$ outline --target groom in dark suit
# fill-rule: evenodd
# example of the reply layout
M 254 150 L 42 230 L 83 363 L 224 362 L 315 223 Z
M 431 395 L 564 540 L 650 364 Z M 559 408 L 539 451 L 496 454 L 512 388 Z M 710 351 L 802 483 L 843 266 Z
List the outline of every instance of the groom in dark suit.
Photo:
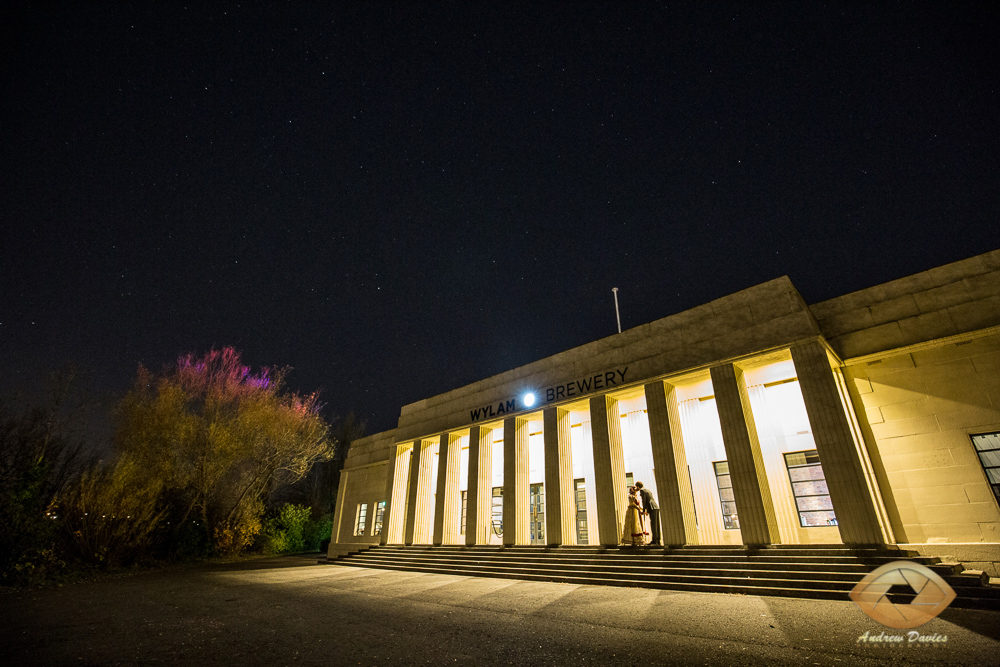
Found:
M 645 488 L 642 482 L 636 482 L 635 486 L 638 490 L 641 497 L 643 507 L 649 516 L 649 523 L 651 531 L 651 536 L 650 545 L 660 545 L 661 538 L 659 516 L 659 508 L 651 492 Z

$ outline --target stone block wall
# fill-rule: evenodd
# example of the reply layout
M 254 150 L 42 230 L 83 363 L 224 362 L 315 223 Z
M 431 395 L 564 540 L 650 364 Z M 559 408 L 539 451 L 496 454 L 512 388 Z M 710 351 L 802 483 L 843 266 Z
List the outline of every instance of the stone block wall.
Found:
M 372 534 L 377 502 L 387 500 L 386 488 L 388 459 L 394 450 L 394 431 L 387 431 L 363 438 L 352 443 L 341 476 L 331 542 L 331 553 L 337 550 L 337 545 L 366 545 L 379 543 L 379 536 Z M 367 527 L 365 536 L 353 535 L 358 503 L 368 503 Z
M 855 409 L 870 438 L 874 440 L 884 475 L 883 491 L 898 543 L 914 545 L 949 544 L 953 556 L 962 557 L 964 544 L 975 548 L 977 562 L 985 552 L 994 555 L 980 564 L 995 577 L 1000 556 L 1000 511 L 970 438 L 971 434 L 1000 431 L 1000 326 L 903 349 L 847 361 L 845 376 L 854 385 Z
M 377 502 L 387 500 L 385 492 L 385 484 L 387 476 L 387 463 L 382 463 L 348 471 L 346 475 L 342 472 L 341 486 L 345 491 L 342 499 L 338 497 L 338 507 L 335 519 L 339 525 L 334 527 L 335 542 L 339 544 L 379 544 L 379 535 L 372 535 Z M 357 508 L 360 503 L 368 503 L 367 523 L 365 535 L 357 536 L 353 534 Z

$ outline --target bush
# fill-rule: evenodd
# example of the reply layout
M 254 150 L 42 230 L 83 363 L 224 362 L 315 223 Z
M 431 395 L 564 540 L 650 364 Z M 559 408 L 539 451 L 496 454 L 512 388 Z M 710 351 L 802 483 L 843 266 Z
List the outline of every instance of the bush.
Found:
M 311 509 L 306 506 L 287 503 L 281 506 L 275 514 L 266 521 L 263 536 L 263 549 L 265 553 L 279 554 L 284 553 L 298 553 L 306 551 L 306 537 L 310 530 Z
M 79 413 L 71 409 L 68 414 L 62 407 L 69 390 L 69 380 L 64 378 L 54 389 L 47 405 L 33 406 L 6 398 L 0 398 L 0 583 L 11 584 L 37 583 L 66 566 L 58 550 L 59 522 L 53 503 L 54 497 L 78 463 L 79 443 L 73 435 Z
M 216 553 L 221 556 L 236 556 L 247 550 L 258 538 L 263 528 L 261 519 L 264 513 L 263 503 L 258 500 L 254 499 L 239 505 L 229 518 L 217 525 L 213 531 L 213 540 Z
M 216 552 L 221 556 L 233 556 L 241 554 L 253 543 L 260 531 L 260 521 L 250 520 L 219 525 L 214 529 L 213 536 Z
M 135 461 L 127 457 L 121 457 L 113 463 L 98 465 L 85 472 L 72 482 L 59 498 L 60 512 L 71 550 L 84 562 L 104 567 L 127 565 L 150 553 L 155 533 L 165 515 L 165 511 L 158 505 L 163 481 L 147 476 Z
M 212 546 L 208 540 L 203 526 L 197 521 L 188 520 L 173 528 L 173 531 L 164 531 L 164 538 L 160 540 L 160 552 L 165 558 L 175 557 L 182 560 L 208 558 L 212 552 Z
M 309 552 L 316 551 L 326 551 L 331 538 L 332 528 L 332 515 L 326 514 L 317 519 L 313 519 L 307 524 L 304 537 L 305 541 L 304 550 Z
M 62 565 L 55 555 L 54 546 L 58 532 L 58 523 L 48 504 L 49 499 L 43 489 L 44 481 L 47 475 L 47 467 L 44 461 L 35 461 L 21 468 L 13 482 L 0 490 L 0 583 L 34 583 L 37 579 L 45 577 L 48 570 Z

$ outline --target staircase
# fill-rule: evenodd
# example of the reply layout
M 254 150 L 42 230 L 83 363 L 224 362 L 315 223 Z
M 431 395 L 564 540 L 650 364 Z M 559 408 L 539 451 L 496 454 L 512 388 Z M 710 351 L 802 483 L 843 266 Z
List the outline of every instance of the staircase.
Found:
M 669 549 L 637 547 L 612 548 L 563 546 L 547 547 L 376 546 L 327 561 L 333 564 L 419 572 L 581 584 L 626 586 L 686 591 L 846 600 L 850 591 L 868 572 L 885 563 L 903 559 L 919 562 L 939 574 L 958 594 L 953 607 L 1000 610 L 1000 587 L 990 585 L 985 574 L 965 571 L 959 563 L 942 563 L 938 558 L 920 557 L 914 552 L 892 549 L 856 549 L 844 546 L 778 545 L 754 549 L 725 546 L 689 546 Z M 914 596 L 892 595 L 894 601 L 905 603 Z

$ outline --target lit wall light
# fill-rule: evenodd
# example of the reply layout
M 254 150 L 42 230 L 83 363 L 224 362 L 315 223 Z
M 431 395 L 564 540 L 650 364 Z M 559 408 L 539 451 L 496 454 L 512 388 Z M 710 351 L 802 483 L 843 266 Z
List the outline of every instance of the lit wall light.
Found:
M 535 395 L 531 392 L 524 394 L 522 398 L 522 402 L 525 407 L 530 407 L 534 405 L 535 401 Z

